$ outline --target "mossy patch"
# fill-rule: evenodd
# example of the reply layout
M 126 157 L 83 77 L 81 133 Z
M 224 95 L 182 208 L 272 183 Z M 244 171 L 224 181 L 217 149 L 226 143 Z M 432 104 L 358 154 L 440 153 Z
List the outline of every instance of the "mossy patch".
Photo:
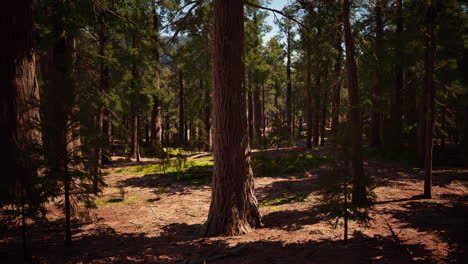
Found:
M 278 206 L 286 204 L 301 202 L 303 202 L 307 201 L 307 199 L 308 195 L 299 195 L 295 196 L 282 197 L 272 200 L 266 200 L 260 201 L 259 206 L 262 207 L 273 206 Z

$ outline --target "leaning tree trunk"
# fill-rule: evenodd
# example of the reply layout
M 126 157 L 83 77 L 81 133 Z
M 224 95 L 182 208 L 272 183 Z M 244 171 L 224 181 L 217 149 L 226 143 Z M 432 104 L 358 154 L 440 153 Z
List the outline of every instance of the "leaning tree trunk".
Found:
M 349 114 L 349 137 L 351 164 L 351 175 L 353 180 L 352 203 L 356 205 L 363 205 L 368 203 L 366 186 L 368 182 L 367 178 L 364 174 L 362 152 L 362 144 L 360 106 L 357 70 L 355 59 L 355 52 L 354 41 L 351 29 L 350 18 L 350 5 L 349 0 L 343 0 L 343 19 L 345 36 L 347 76 L 348 82 Z
M 214 153 L 215 161 L 212 188 L 212 196 L 205 234 L 210 236 L 219 235 L 236 235 L 248 233 L 261 225 L 258 204 L 254 191 L 253 175 L 250 162 L 250 152 L 245 103 L 246 97 L 243 54 L 244 36 L 243 5 L 242 0 L 214 0 L 214 21 L 213 70 L 213 91 L 214 135 Z
M 370 141 L 369 145 L 372 147 L 381 147 L 381 117 L 382 85 L 382 58 L 383 54 L 382 43 L 383 28 L 382 13 L 382 0 L 375 0 L 375 12 L 376 32 L 375 45 L 377 62 L 376 73 L 375 71 L 376 81 L 374 86 L 373 95 L 373 105 L 371 121 Z
M 426 112 L 425 138 L 426 142 L 425 143 L 425 166 L 424 189 L 424 198 L 432 198 L 432 193 L 431 189 L 432 183 L 432 170 L 433 148 L 434 120 L 434 115 L 435 75 L 435 54 L 436 50 L 435 43 L 435 0 L 430 0 L 427 12 L 427 24 L 426 44 L 427 54 L 426 58 L 427 62 L 425 63 L 426 67 L 426 84 L 427 97 L 426 101 L 427 105 L 426 107 L 427 113 Z

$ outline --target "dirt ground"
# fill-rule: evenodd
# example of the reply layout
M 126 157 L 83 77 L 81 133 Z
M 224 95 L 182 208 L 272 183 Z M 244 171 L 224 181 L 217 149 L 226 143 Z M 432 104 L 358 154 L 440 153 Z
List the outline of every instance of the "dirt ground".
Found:
M 202 228 L 207 216 L 210 200 L 210 185 L 166 182 L 157 175 L 136 175 L 132 173 L 115 173 L 116 169 L 133 164 L 120 162 L 107 169 L 106 184 L 102 198 L 115 199 L 91 211 L 91 220 L 74 222 L 73 239 L 74 246 L 70 249 L 63 248 L 63 220 L 59 211 L 51 211 L 49 223 L 31 227 L 31 249 L 35 262 L 42 263 L 366 263 L 468 263 L 468 195 L 468 168 L 435 168 L 433 178 L 433 199 L 422 199 L 423 172 L 419 169 L 382 161 L 368 161 L 365 165 L 366 172 L 374 179 L 376 200 L 370 212 L 372 220 L 368 227 L 350 223 L 350 236 L 348 246 L 344 246 L 342 240 L 343 227 L 332 228 L 317 209 L 321 192 L 317 181 L 330 170 L 325 166 L 302 173 L 272 177 L 255 178 L 255 189 L 259 201 L 272 201 L 283 197 L 306 196 L 305 200 L 260 207 L 264 227 L 244 236 L 206 238 L 202 237 Z M 18 262 L 20 241 L 17 230 L 13 230 L 0 239 L 0 263 Z M 284 155 L 306 151 L 300 147 L 271 151 L 271 155 Z M 125 183 L 125 200 L 120 202 L 121 193 L 118 185 Z M 320 154 L 327 153 L 331 149 L 320 149 Z

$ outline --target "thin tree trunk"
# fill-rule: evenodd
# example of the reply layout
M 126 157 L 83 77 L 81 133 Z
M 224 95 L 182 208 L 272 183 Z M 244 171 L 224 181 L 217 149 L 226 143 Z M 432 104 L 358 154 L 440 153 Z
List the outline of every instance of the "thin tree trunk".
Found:
M 376 81 L 373 92 L 373 106 L 371 122 L 370 145 L 372 147 L 381 147 L 381 119 L 382 103 L 381 105 L 382 97 L 382 70 L 383 72 L 382 63 L 383 50 L 382 47 L 383 23 L 382 18 L 382 0 L 375 0 L 375 14 L 376 30 L 375 47 L 376 51 L 377 65 L 375 74 L 376 78 Z
M 260 88 L 261 87 L 257 86 L 253 93 L 253 105 L 254 121 L 254 137 L 256 144 L 259 144 L 261 140 L 261 134 L 262 120 L 261 107 L 260 92 Z
M 343 51 L 342 44 L 342 17 L 340 14 L 338 25 L 336 30 L 335 43 L 334 47 L 337 51 L 337 55 L 334 66 L 334 72 L 336 80 L 336 84 L 333 91 L 332 112 L 331 130 L 333 137 L 333 141 L 336 142 L 337 131 L 339 123 L 339 118 L 340 112 L 339 114 L 340 105 L 342 81 L 342 55 Z
M 286 102 L 286 118 L 288 127 L 289 137 L 292 137 L 293 134 L 292 129 L 293 131 L 292 112 L 292 87 L 291 66 L 292 41 L 292 38 L 290 30 L 288 28 L 287 37 L 287 70 L 286 68 L 287 74 L 287 81 Z
M 426 58 L 427 62 L 425 64 L 427 68 L 425 69 L 427 78 L 426 79 L 426 85 L 427 97 L 426 101 L 427 105 L 425 140 L 426 140 L 425 166 L 424 189 L 424 194 L 425 198 L 432 198 L 432 193 L 431 189 L 432 183 L 432 170 L 433 148 L 434 120 L 434 106 L 435 84 L 434 86 L 435 78 L 435 54 L 436 50 L 435 43 L 435 0 L 430 0 L 427 12 L 427 25 L 426 44 L 427 54 Z
M 249 88 L 248 93 L 248 98 L 247 96 L 248 104 L 248 124 L 249 138 L 252 140 L 254 137 L 254 122 L 253 103 L 253 98 L 252 93 Z M 250 82 L 249 83 L 250 85 Z
M 441 131 L 442 129 L 441 138 L 441 149 L 444 150 L 445 150 L 445 146 L 446 140 L 445 133 L 447 132 L 446 129 L 446 106 L 443 106 L 441 110 L 442 111 L 441 116 Z
M 266 148 L 267 141 L 266 134 L 266 123 L 265 104 L 266 104 L 265 97 L 265 81 L 263 81 L 262 84 L 261 89 L 262 87 L 262 107 L 261 111 L 262 123 L 262 135 L 263 143 L 262 141 L 263 148 Z
M 157 95 L 153 96 L 153 103 L 154 101 L 152 112 L 151 110 L 151 115 L 150 126 L 151 136 L 150 140 L 152 143 L 160 146 L 162 142 L 162 130 L 161 113 L 161 109 L 159 99 Z M 159 82 L 159 77 L 157 77 L 157 82 Z M 159 85 L 158 83 L 158 88 L 156 89 L 159 89 Z
M 213 236 L 222 234 L 227 235 L 238 235 L 247 233 L 260 226 L 260 215 L 254 189 L 253 175 L 250 160 L 250 152 L 247 121 L 245 109 L 246 99 L 243 52 L 244 36 L 243 4 L 241 0 L 214 0 L 214 9 L 213 84 L 214 142 L 214 166 L 211 201 L 208 218 L 206 225 L 205 235 Z
M 160 43 L 159 38 L 159 25 L 160 23 L 156 7 L 156 1 L 153 7 L 153 40 L 157 46 L 155 49 L 155 55 L 156 65 L 154 69 L 155 73 L 155 89 L 156 93 L 153 97 L 153 108 L 151 112 L 151 122 L 150 120 L 151 136 L 150 141 L 154 144 L 160 146 L 162 142 L 162 133 L 161 116 L 160 101 L 157 93 L 159 92 L 160 88 L 160 71 L 159 66 L 160 62 L 159 49 L 158 51 Z
M 349 112 L 350 155 L 351 161 L 351 174 L 353 182 L 352 201 L 353 205 L 363 205 L 368 203 L 367 192 L 366 188 L 368 180 L 364 173 L 363 164 L 362 152 L 361 123 L 359 95 L 357 69 L 355 59 L 355 52 L 354 41 L 351 29 L 350 18 L 350 5 L 349 0 L 343 0 L 343 18 L 345 37 L 347 74 L 348 84 Z
M 312 143 L 313 121 L 313 107 L 312 100 L 313 102 L 312 92 L 311 81 L 312 73 L 310 47 L 307 48 L 306 57 L 307 64 L 306 77 L 306 96 L 307 100 L 306 105 L 307 130 L 306 141 L 306 147 L 310 149 L 311 147 L 312 149 Z
M 320 125 L 320 138 L 321 138 L 320 142 L 320 146 L 324 146 L 325 142 L 325 132 L 327 117 L 326 113 L 327 111 L 327 105 L 328 93 L 328 89 L 325 89 L 324 94 L 322 106 L 322 113 Z
M 315 97 L 314 103 L 315 101 L 314 121 L 313 133 L 314 135 L 314 145 L 317 146 L 319 145 L 320 119 L 320 97 L 321 83 L 321 79 L 320 64 L 315 78 L 316 83 L 315 84 L 314 95 L 315 93 L 314 99 Z
M 61 17 L 60 12 L 54 8 L 50 9 L 47 17 L 52 28 L 54 42 L 51 48 L 47 50 L 41 58 L 41 70 L 45 83 L 43 91 L 45 101 L 48 103 L 44 105 L 44 121 L 46 134 L 45 143 L 48 156 L 49 166 L 51 170 L 53 178 L 62 182 L 64 188 L 65 222 L 66 226 L 65 235 L 65 246 L 71 246 L 71 228 L 70 224 L 71 220 L 70 189 L 71 180 L 68 172 L 69 160 L 73 144 L 73 132 L 75 124 L 71 125 L 72 109 L 75 103 L 75 85 L 73 65 L 75 60 L 74 43 L 74 38 L 66 34 L 59 21 Z
M 131 143 L 132 148 L 131 151 L 131 159 L 136 159 L 136 161 L 140 161 L 139 144 L 138 132 L 139 124 L 138 115 L 135 113 L 132 114 L 131 128 L 132 132 Z
M 205 151 L 212 151 L 211 123 L 211 114 L 212 108 L 211 110 L 212 99 L 211 92 L 208 85 L 205 85 L 205 88 L 202 79 L 200 79 L 200 90 L 205 89 L 205 111 L 204 109 L 205 115 L 204 121 L 205 123 L 205 132 L 206 136 L 205 145 Z
M 401 131 L 402 127 L 401 100 L 401 95 L 403 88 L 404 77 L 404 73 L 403 52 L 402 53 L 403 45 L 403 35 L 402 37 L 403 29 L 403 4 L 402 0 L 397 0 L 397 20 L 396 31 L 397 39 L 396 58 L 397 62 L 395 66 L 396 78 L 395 88 L 394 95 L 394 100 L 392 104 L 392 140 L 391 144 L 394 151 L 400 150 L 401 146 Z
M 185 99 L 184 93 L 183 74 L 182 69 L 179 69 L 179 132 L 178 130 L 179 136 L 179 145 L 182 145 L 181 146 L 185 144 L 186 133 L 185 120 L 185 104 L 184 97 Z

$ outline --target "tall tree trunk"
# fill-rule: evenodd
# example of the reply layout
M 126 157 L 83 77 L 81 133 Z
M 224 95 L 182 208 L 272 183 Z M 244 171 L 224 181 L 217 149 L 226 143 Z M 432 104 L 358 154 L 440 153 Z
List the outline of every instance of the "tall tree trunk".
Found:
M 310 149 L 311 148 L 312 148 L 313 116 L 313 106 L 312 102 L 313 102 L 311 82 L 312 73 L 311 58 L 311 54 L 310 47 L 308 47 L 306 53 L 307 68 L 306 73 L 306 96 L 307 100 L 306 105 L 307 130 L 306 141 L 306 147 Z
M 178 133 L 179 139 L 179 145 L 182 145 L 181 146 L 185 144 L 186 133 L 185 120 L 185 98 L 184 93 L 183 74 L 182 69 L 179 69 L 179 120 L 179 129 Z
M 382 70 L 383 72 L 382 63 L 383 50 L 382 47 L 383 23 L 382 18 L 382 0 L 375 0 L 375 12 L 376 32 L 375 45 L 377 62 L 376 73 L 375 71 L 376 80 L 373 92 L 373 106 L 371 122 L 370 143 L 371 147 L 381 147 L 381 130 L 382 92 Z
M 435 43 L 435 0 L 429 0 L 429 5 L 427 11 L 427 20 L 426 47 L 427 51 L 425 67 L 426 77 L 426 87 L 427 95 L 426 104 L 427 102 L 426 111 L 427 111 L 426 116 L 425 137 L 426 143 L 425 164 L 424 191 L 424 198 L 432 198 L 432 193 L 431 189 L 432 183 L 432 170 L 433 148 L 434 120 L 434 106 L 435 84 L 434 86 L 435 78 L 435 54 L 436 50 Z
M 71 246 L 70 205 L 70 201 L 69 197 L 70 191 L 70 180 L 68 171 L 69 161 L 69 147 L 68 142 L 71 142 L 70 135 L 69 119 L 73 102 L 74 84 L 72 78 L 72 63 L 73 59 L 72 50 L 72 45 L 66 35 L 59 35 L 61 31 L 59 28 L 55 28 L 57 40 L 54 44 L 41 59 L 41 71 L 45 80 L 44 93 L 44 99 L 48 102 L 45 106 L 45 111 L 44 115 L 46 135 L 46 143 L 49 165 L 54 178 L 61 181 L 64 187 L 65 215 L 65 221 L 66 225 L 65 234 L 65 242 L 66 246 Z
M 368 180 L 364 173 L 362 153 L 362 144 L 360 106 L 357 69 L 355 59 L 355 50 L 354 41 L 351 28 L 350 19 L 350 5 L 349 0 L 343 0 L 343 9 L 342 7 L 345 38 L 347 75 L 348 83 L 349 114 L 349 134 L 351 165 L 351 175 L 353 180 L 352 201 L 353 205 L 363 205 L 368 203 L 367 192 L 366 185 L 367 187 Z
M 106 127 L 104 127 L 104 123 L 106 110 L 106 106 L 99 105 L 97 113 L 97 128 L 98 138 L 96 147 L 95 151 L 95 155 L 96 161 L 94 174 L 93 185 L 94 192 L 98 192 L 98 187 L 99 179 L 101 172 L 103 153 L 104 153 L 103 148 L 109 145 L 104 143 L 104 140 L 109 138 L 104 135 L 109 132 L 103 129 L 109 129 L 110 124 L 106 124 Z M 106 96 L 109 92 L 110 88 L 110 83 L 109 68 L 107 64 L 104 60 L 106 56 L 105 49 L 107 44 L 107 40 L 105 32 L 105 22 L 104 17 L 102 14 L 99 18 L 99 30 L 98 35 L 99 55 L 101 56 L 102 60 L 99 65 L 99 90 L 102 96 Z M 107 113 L 109 112 L 107 109 Z
M 21 201 L 22 211 L 23 254 L 25 258 L 30 258 L 27 252 L 26 231 L 26 213 L 24 209 L 24 204 L 30 201 L 29 193 L 27 189 L 31 187 L 30 181 L 36 174 L 35 160 L 31 159 L 30 155 L 36 146 L 41 144 L 41 133 L 38 126 L 39 122 L 39 91 L 36 79 L 35 57 L 33 46 L 33 22 L 32 1 L 28 0 L 21 1 L 9 1 L 1 12 L 0 28 L 2 33 L 2 48 L 0 52 L 0 86 L 2 90 L 2 96 L 0 96 L 0 136 L 2 143 L 2 151 L 0 151 L 0 164 L 3 171 L 2 176 L 2 183 L 0 187 L 0 202 L 2 207 L 9 202 Z M 29 158 L 21 158 L 25 156 Z
M 212 196 L 205 234 L 211 236 L 222 234 L 227 235 L 238 235 L 247 233 L 260 226 L 260 215 L 254 189 L 253 175 L 250 160 L 250 152 L 245 103 L 246 98 L 244 68 L 244 35 L 243 4 L 241 0 L 214 0 L 214 18 L 213 73 L 213 84 L 214 142 L 214 152 L 215 162 L 212 187 Z
M 331 130 L 333 137 L 333 141 L 336 142 L 337 131 L 339 123 L 340 107 L 340 101 L 342 82 L 343 78 L 342 77 L 342 55 L 343 51 L 342 44 L 342 17 L 343 16 L 339 15 L 339 20 L 336 31 L 334 48 L 337 50 L 337 54 L 334 66 L 334 73 L 336 77 L 336 83 L 333 91 L 332 108 L 332 113 Z
M 288 28 L 287 37 L 287 70 L 286 68 L 287 74 L 287 81 L 286 102 L 286 117 L 289 135 L 287 136 L 292 137 L 293 134 L 292 129 L 293 131 L 292 112 L 292 85 L 291 68 L 291 64 L 292 42 L 292 38 L 290 30 Z
M 392 106 L 392 133 L 391 148 L 395 151 L 400 150 L 401 146 L 401 131 L 402 127 L 401 100 L 401 95 L 403 88 L 404 77 L 404 73 L 403 52 L 402 53 L 403 45 L 403 35 L 402 37 L 403 29 L 403 0 L 397 0 L 396 7 L 397 5 L 397 18 L 396 33 L 397 37 L 396 58 L 396 63 L 395 67 L 396 79 L 394 95 Z
M 156 94 L 153 97 L 153 108 L 151 112 L 151 119 L 150 123 L 151 133 L 151 139 L 152 143 L 160 146 L 162 142 L 162 133 L 161 116 L 160 101 L 157 93 L 159 92 L 160 88 L 160 71 L 159 67 L 160 62 L 159 49 L 160 42 L 159 37 L 159 25 L 160 23 L 156 7 L 156 2 L 154 2 L 153 9 L 153 39 L 157 47 L 155 49 L 155 55 L 156 65 L 154 69 L 155 73 L 155 90 Z

